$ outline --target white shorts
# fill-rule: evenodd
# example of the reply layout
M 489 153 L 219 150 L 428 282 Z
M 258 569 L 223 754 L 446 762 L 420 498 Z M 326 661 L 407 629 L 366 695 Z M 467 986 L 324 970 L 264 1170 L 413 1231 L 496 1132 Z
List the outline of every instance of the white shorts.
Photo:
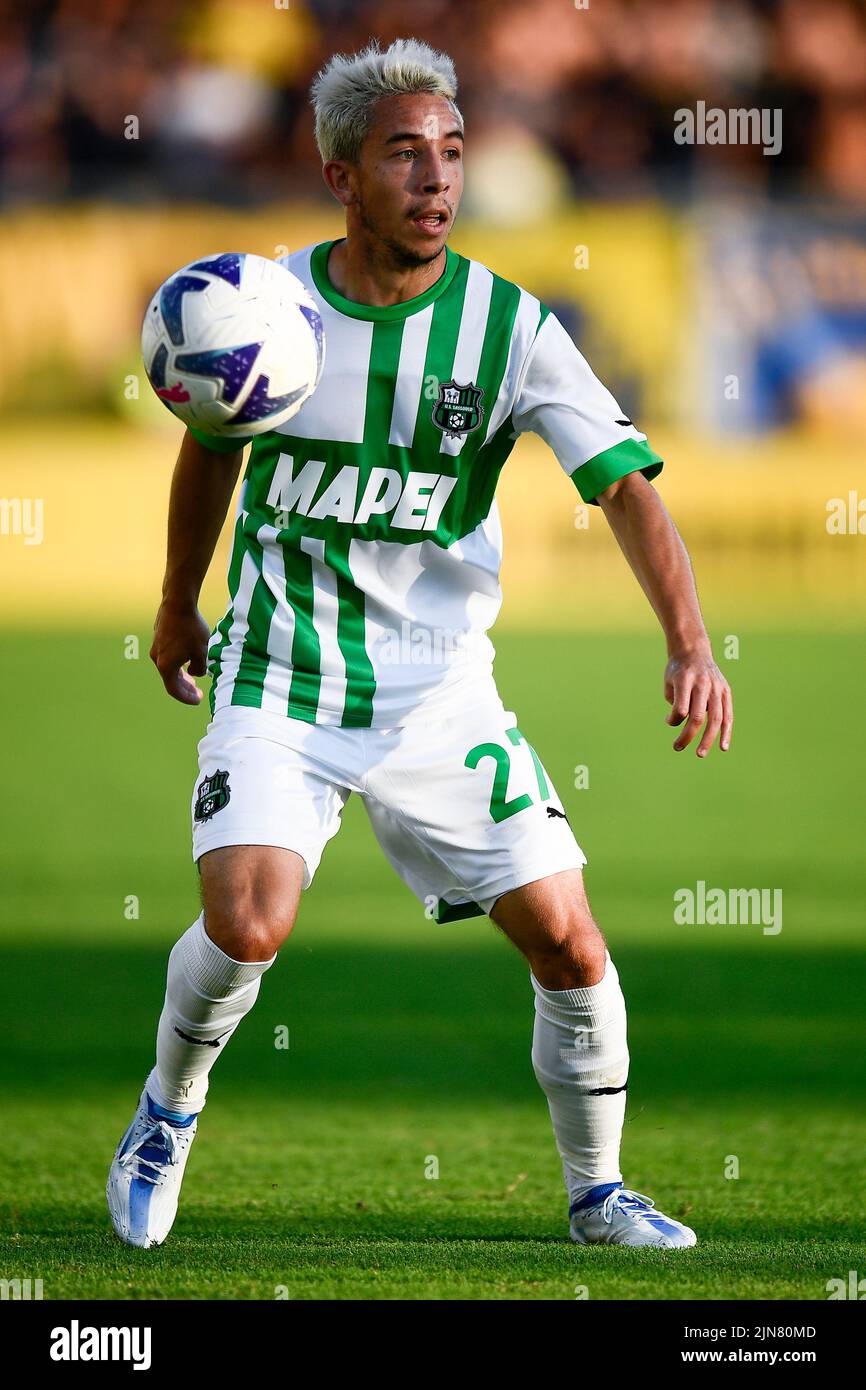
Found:
M 586 864 L 548 774 L 517 727 L 516 718 L 497 700 L 441 720 L 424 721 L 391 729 L 363 729 L 314 724 L 244 706 L 219 709 L 199 745 L 199 774 L 192 802 L 194 860 L 215 848 L 245 844 L 277 846 L 296 852 L 305 860 L 304 888 L 309 888 L 326 844 L 339 830 L 342 809 L 352 791 L 362 798 L 380 846 L 399 876 L 423 903 L 427 916 L 441 922 L 487 913 L 502 894 L 535 880 Z

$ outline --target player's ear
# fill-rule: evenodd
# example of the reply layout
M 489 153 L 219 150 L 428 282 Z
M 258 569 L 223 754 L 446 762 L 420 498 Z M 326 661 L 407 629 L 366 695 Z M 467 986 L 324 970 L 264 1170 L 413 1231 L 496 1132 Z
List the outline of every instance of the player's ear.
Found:
M 352 167 L 347 161 L 337 160 L 331 160 L 324 164 L 322 170 L 322 176 L 330 192 L 343 206 L 347 206 L 356 201 L 356 197 L 353 186 Z

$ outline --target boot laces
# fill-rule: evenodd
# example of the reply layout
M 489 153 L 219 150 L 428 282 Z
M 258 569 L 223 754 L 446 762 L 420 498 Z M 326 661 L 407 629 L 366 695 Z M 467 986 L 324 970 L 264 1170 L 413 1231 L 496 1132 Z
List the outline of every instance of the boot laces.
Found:
M 165 1150 L 168 1164 L 173 1165 L 178 1162 L 180 1149 L 177 1133 L 167 1122 L 161 1120 L 153 1122 L 119 1159 L 121 1166 L 132 1168 L 134 1178 L 156 1185 L 163 1173 L 166 1160 L 151 1159 L 143 1156 L 140 1151 L 148 1145 Z
M 618 1207 L 622 1206 L 626 1210 L 633 1209 L 635 1215 L 640 1214 L 640 1208 L 652 1209 L 655 1204 L 653 1200 L 646 1196 L 635 1191 L 623 1188 L 619 1188 L 608 1194 L 601 1207 L 601 1213 L 605 1222 L 609 1224 L 612 1220 L 614 1211 Z

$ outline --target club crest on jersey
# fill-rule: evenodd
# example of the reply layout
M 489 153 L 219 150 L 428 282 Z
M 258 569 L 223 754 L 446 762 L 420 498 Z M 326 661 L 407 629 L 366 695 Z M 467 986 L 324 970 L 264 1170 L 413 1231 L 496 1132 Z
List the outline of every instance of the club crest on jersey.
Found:
M 438 398 L 433 407 L 432 416 L 433 423 L 448 437 L 455 438 L 462 437 L 480 427 L 483 417 L 483 409 L 480 403 L 484 391 L 471 383 L 462 385 L 453 380 L 440 384 Z
M 208 820 L 227 805 L 231 795 L 228 783 L 229 772 L 219 770 L 202 780 L 197 790 L 197 796 L 194 812 L 194 820 L 202 822 Z

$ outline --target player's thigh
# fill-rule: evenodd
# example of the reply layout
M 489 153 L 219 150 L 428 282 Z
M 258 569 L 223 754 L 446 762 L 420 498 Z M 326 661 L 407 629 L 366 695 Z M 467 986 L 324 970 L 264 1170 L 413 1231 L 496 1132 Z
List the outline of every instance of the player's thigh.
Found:
M 269 959 L 285 941 L 294 926 L 305 875 L 305 862 L 301 855 L 293 851 L 270 845 L 232 845 L 212 850 L 202 855 L 198 862 L 207 934 L 216 944 L 234 959 L 254 961 Z
M 217 712 L 199 746 L 199 775 L 192 798 L 193 856 L 200 869 L 207 932 L 229 955 L 246 959 L 266 959 L 280 946 L 294 923 L 300 892 L 311 884 L 326 844 L 337 832 L 349 787 L 339 781 L 339 772 L 327 761 L 329 730 L 254 709 L 240 707 Z
M 435 903 L 429 914 L 441 921 L 489 912 L 504 894 L 551 875 L 581 868 L 587 861 L 575 839 L 550 775 L 519 727 L 515 715 L 498 704 L 486 702 L 444 720 L 406 726 L 369 779 L 368 809 L 379 841 L 397 871 L 425 903 Z

